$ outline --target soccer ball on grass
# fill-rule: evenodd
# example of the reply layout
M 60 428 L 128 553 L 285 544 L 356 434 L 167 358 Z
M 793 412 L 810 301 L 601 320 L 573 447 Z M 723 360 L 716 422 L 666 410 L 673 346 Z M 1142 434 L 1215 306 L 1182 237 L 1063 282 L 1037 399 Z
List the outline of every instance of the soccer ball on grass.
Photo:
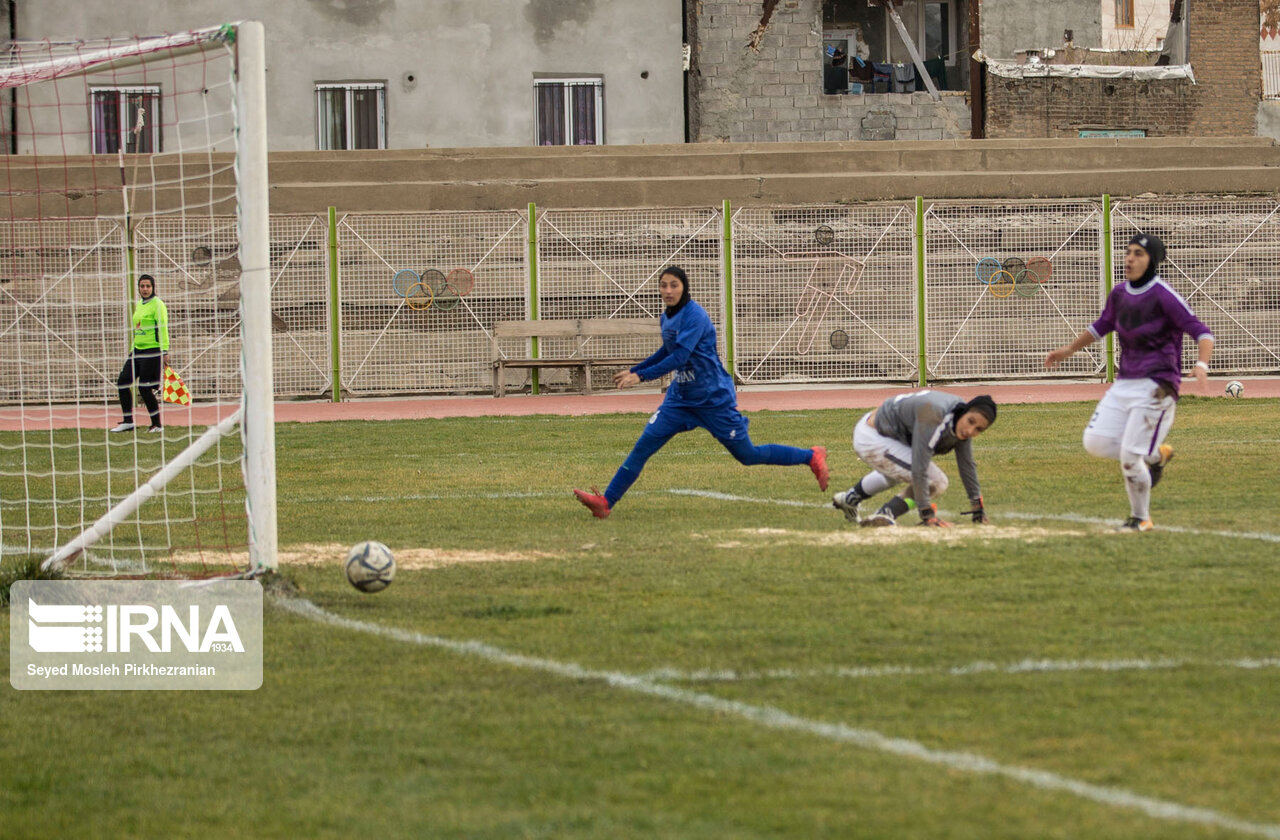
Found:
M 392 582 L 396 569 L 394 556 L 387 546 L 377 541 L 366 541 L 353 546 L 349 552 L 345 564 L 345 570 L 348 581 L 357 589 L 365 593 L 375 593 L 386 589 Z
M 1226 395 L 1230 397 L 1237 398 L 1242 396 L 1244 388 L 1243 384 L 1237 380 L 1232 380 L 1226 385 L 1225 390 Z

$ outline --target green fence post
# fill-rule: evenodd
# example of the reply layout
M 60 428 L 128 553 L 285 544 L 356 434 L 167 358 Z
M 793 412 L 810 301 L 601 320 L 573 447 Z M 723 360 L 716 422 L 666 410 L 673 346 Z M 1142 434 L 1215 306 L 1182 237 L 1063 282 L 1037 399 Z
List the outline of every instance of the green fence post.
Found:
M 331 401 L 336 403 L 341 401 L 340 362 L 340 323 L 339 270 L 336 207 L 330 206 L 328 210 L 329 295 L 330 299 L 330 326 L 331 378 Z
M 1112 262 L 1111 231 L 1111 196 L 1105 193 L 1102 197 L 1103 206 L 1102 243 L 1103 257 L 1104 285 L 1103 306 L 1112 288 L 1113 267 Z M 1114 382 L 1115 365 L 1114 342 L 1114 331 L 1106 336 L 1106 382 Z
M 926 298 L 925 275 L 925 250 L 923 197 L 917 196 L 915 200 L 915 226 L 917 279 L 918 383 L 921 388 L 927 385 L 926 356 Z
M 536 221 L 536 204 L 531 201 L 528 205 L 528 256 L 530 287 L 530 316 L 532 320 L 539 320 L 538 305 L 537 233 Z M 531 379 L 531 392 L 533 396 L 540 394 L 539 372 L 537 368 L 533 368 L 530 373 Z M 532 358 L 539 358 L 539 341 L 537 337 L 531 337 Z
M 731 376 L 736 376 L 735 368 L 734 323 L 733 273 L 731 203 L 727 198 L 722 205 L 722 240 L 724 287 L 726 354 L 727 367 Z

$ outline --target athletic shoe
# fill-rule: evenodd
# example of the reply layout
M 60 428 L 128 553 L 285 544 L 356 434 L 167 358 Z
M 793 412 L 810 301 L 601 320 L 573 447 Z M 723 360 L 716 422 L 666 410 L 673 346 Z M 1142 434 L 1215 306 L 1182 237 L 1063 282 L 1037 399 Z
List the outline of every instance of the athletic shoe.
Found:
M 134 430 L 136 427 L 134 423 L 128 421 L 124 421 L 109 430 L 113 433 L 120 433 Z
M 162 434 L 163 430 L 163 427 L 158 425 L 153 425 L 148 428 L 148 433 L 157 434 Z
M 827 448 L 820 446 L 812 448 L 812 454 L 809 464 L 819 484 L 820 490 L 824 491 L 827 489 L 829 480 L 829 470 L 826 462 Z
M 1167 444 L 1161 444 L 1158 449 L 1160 456 L 1159 462 L 1149 465 L 1149 469 L 1151 477 L 1151 487 L 1154 488 L 1162 479 L 1165 466 L 1171 461 L 1174 456 L 1173 447 Z
M 860 503 L 862 499 L 852 489 L 834 494 L 832 503 L 835 508 L 842 511 L 848 521 L 856 524 L 861 522 Z
M 885 512 L 878 512 L 867 517 L 861 519 L 861 527 L 879 527 L 896 526 L 896 519 L 892 514 Z
M 1117 530 L 1121 532 L 1144 532 L 1153 530 L 1153 523 L 1149 520 L 1144 520 L 1131 516 L 1125 520 L 1123 524 L 1119 526 Z
M 598 488 L 592 487 L 590 493 L 577 489 L 573 490 L 575 497 L 592 512 L 593 516 L 602 519 L 607 518 L 612 511 L 606 498 L 598 492 Z

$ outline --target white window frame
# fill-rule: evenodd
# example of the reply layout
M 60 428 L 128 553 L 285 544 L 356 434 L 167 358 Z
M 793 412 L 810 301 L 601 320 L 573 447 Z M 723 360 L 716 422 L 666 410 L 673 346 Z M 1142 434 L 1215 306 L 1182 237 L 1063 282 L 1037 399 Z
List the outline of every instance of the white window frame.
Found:
M 350 118 L 353 111 L 353 93 L 358 90 L 373 90 L 378 92 L 377 101 L 377 149 L 386 149 L 386 84 L 382 82 L 315 82 L 316 131 L 317 150 L 355 150 L 355 122 Z M 346 132 L 344 149 L 329 149 L 324 144 L 327 140 L 327 134 L 322 123 L 322 92 L 340 90 L 344 91 L 343 105 L 347 118 L 345 122 Z
M 928 1 L 947 7 L 947 30 L 944 34 L 946 46 L 943 62 L 949 67 L 956 67 L 959 59 L 956 48 L 956 0 L 916 0 L 916 21 L 911 21 L 904 18 L 903 22 L 915 41 L 918 50 L 923 50 L 926 34 L 925 6 Z M 897 30 L 888 11 L 884 9 L 885 43 L 891 45 L 898 36 Z
M 157 85 L 90 85 L 90 126 L 91 150 L 99 134 L 97 106 L 95 94 L 113 92 L 119 94 L 118 112 L 118 129 L 121 134 L 117 137 L 118 149 L 128 154 L 127 134 L 133 131 L 134 125 L 128 121 L 127 94 L 141 94 L 153 96 L 158 103 L 161 98 L 161 87 Z M 150 132 L 152 154 L 162 151 L 161 141 L 160 120 L 151 118 L 155 115 L 145 114 L 144 119 L 144 131 Z
M 605 145 L 603 96 L 604 82 L 602 76 L 583 76 L 579 77 L 551 77 L 535 78 L 533 90 L 534 108 L 534 124 L 533 141 L 537 144 L 541 126 L 538 122 L 538 88 L 545 85 L 580 86 L 590 86 L 594 88 L 595 108 L 595 131 L 596 145 Z M 574 137 L 573 109 L 569 104 L 567 95 L 563 128 L 566 139 Z

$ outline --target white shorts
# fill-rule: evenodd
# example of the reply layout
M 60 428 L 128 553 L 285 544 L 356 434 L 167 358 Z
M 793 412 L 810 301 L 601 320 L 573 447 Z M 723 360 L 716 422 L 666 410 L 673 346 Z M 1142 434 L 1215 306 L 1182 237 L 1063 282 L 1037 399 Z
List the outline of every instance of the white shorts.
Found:
M 1153 455 L 1170 430 L 1175 415 L 1176 401 L 1172 396 L 1158 397 L 1156 393 L 1159 386 L 1153 379 L 1118 379 L 1108 390 L 1098 405 L 1084 432 L 1085 439 L 1094 436 L 1117 444 L 1120 451 L 1143 456 Z
M 859 458 L 893 482 L 912 484 L 912 448 L 897 439 L 882 435 L 869 421 L 871 415 L 869 411 L 854 427 L 853 447 Z M 928 479 L 932 495 L 939 495 L 946 489 L 948 482 L 946 474 L 931 460 L 928 470 Z

